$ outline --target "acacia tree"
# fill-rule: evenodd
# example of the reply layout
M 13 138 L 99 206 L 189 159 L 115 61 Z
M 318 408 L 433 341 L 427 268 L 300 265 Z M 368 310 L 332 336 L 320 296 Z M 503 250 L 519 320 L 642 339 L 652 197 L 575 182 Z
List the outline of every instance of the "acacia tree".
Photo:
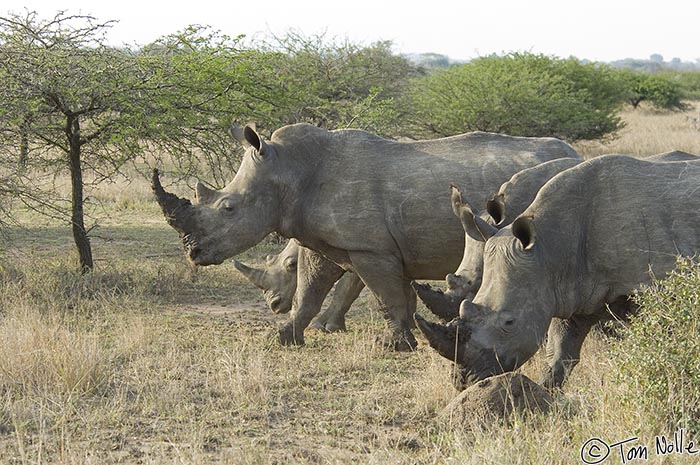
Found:
M 680 86 L 676 83 L 662 75 L 649 73 L 638 71 L 624 69 L 619 71 L 619 75 L 626 86 L 626 100 L 635 110 L 642 101 L 647 101 L 654 107 L 658 109 L 671 110 L 684 110 L 688 108 L 686 104 L 682 102 L 682 91 Z
M 94 17 L 60 12 L 50 20 L 42 20 L 34 11 L 0 17 L 0 75 L 4 81 L 0 89 L 1 147 L 5 158 L 15 158 L 20 166 L 57 173 L 67 169 L 71 182 L 70 219 L 81 271 L 86 272 L 93 268 L 92 252 L 84 212 L 84 173 L 87 168 L 99 179 L 109 178 L 127 162 L 141 156 L 156 144 L 186 160 L 203 146 L 212 158 L 228 149 L 225 125 L 218 117 L 223 108 L 218 104 L 227 91 L 226 77 L 211 73 L 204 77 L 209 68 L 193 71 L 196 66 L 221 59 L 221 55 L 235 53 L 234 43 L 224 36 L 216 47 L 219 57 L 198 45 L 197 40 L 208 44 L 211 38 L 200 35 L 201 30 L 195 28 L 173 36 L 165 48 L 168 53 L 154 53 L 112 48 L 104 43 L 104 34 L 112 22 L 98 22 Z M 172 54 L 174 42 L 187 44 L 179 49 L 198 53 Z
M 427 76 L 416 79 L 408 95 L 406 106 L 413 109 L 412 115 L 417 133 L 426 137 L 447 136 L 474 130 L 505 133 L 518 136 L 553 136 L 571 141 L 600 138 L 621 128 L 621 120 L 616 114 L 620 104 L 620 83 L 610 69 L 601 65 L 585 65 L 573 59 L 565 60 L 532 53 L 512 53 L 507 55 L 482 57 L 465 64 L 434 72 Z

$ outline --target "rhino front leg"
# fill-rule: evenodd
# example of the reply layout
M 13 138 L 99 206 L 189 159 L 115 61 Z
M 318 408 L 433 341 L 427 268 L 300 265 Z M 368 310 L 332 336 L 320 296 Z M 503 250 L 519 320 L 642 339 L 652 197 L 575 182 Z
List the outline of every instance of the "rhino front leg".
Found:
M 547 340 L 546 353 L 549 365 L 541 381 L 542 385 L 549 389 L 561 387 L 570 373 L 580 360 L 580 353 L 583 343 L 591 328 L 600 320 L 596 316 L 575 316 L 568 319 L 553 318 L 549 327 Z
M 301 248 L 298 255 L 297 284 L 289 319 L 279 328 L 279 342 L 284 345 L 304 345 L 304 331 L 311 321 L 319 312 L 323 302 L 333 285 L 343 274 L 343 269 L 334 263 L 326 259 L 318 253 L 306 248 Z
M 385 339 L 385 345 L 397 351 L 411 351 L 417 346 L 417 342 L 410 329 L 412 325 L 408 313 L 411 309 L 410 304 L 412 289 L 409 281 L 403 277 L 403 267 L 401 261 L 395 257 L 366 253 L 351 253 L 350 257 L 354 270 L 360 277 L 375 296 L 388 326 L 388 335 Z M 415 310 L 415 299 L 413 305 Z
M 320 312 L 310 325 L 314 328 L 329 332 L 346 331 L 345 316 L 352 304 L 357 298 L 362 290 L 365 286 L 361 279 L 354 273 L 347 272 L 340 278 L 336 284 L 332 300 L 328 307 Z

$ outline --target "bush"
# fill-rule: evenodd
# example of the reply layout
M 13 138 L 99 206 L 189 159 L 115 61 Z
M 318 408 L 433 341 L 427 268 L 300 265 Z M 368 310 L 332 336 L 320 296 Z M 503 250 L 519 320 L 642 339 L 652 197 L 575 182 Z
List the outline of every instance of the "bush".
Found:
M 616 131 L 623 125 L 616 114 L 620 104 L 623 89 L 617 75 L 608 66 L 596 64 L 583 64 L 574 59 L 563 60 L 542 55 L 513 53 L 502 57 L 497 56 L 483 57 L 466 64 L 439 71 L 416 80 L 409 93 L 407 106 L 415 116 L 414 123 L 423 135 L 447 136 L 474 130 L 504 133 L 519 136 L 551 136 L 573 141 L 585 139 L 596 139 Z
M 626 388 L 625 402 L 643 409 L 648 418 L 656 418 L 675 427 L 681 426 L 696 431 L 700 429 L 700 335 L 700 260 L 683 258 L 678 260 L 677 269 L 666 278 L 642 289 L 635 297 L 641 308 L 625 331 L 627 337 L 616 344 L 613 351 L 615 360 L 619 368 L 618 379 Z
M 682 99 L 687 100 L 700 100 L 700 71 L 665 71 L 658 74 L 667 80 L 673 83 L 679 87 Z
M 654 107 L 658 109 L 671 110 L 684 110 L 688 107 L 681 101 L 683 96 L 680 85 L 674 82 L 663 75 L 651 74 L 636 71 L 626 70 L 621 70 L 619 73 L 621 79 L 625 82 L 626 90 L 626 101 L 636 108 L 643 101 L 647 101 Z

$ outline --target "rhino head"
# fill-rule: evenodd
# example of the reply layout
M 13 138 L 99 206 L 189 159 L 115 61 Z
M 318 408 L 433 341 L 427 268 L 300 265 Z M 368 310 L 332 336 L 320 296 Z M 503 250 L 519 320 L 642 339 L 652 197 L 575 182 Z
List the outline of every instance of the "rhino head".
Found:
M 270 309 L 275 313 L 288 313 L 291 309 L 297 283 L 297 266 L 299 246 L 295 240 L 290 240 L 284 250 L 279 255 L 267 255 L 263 269 L 250 267 L 234 259 L 234 266 L 254 285 L 264 291 L 263 295 Z
M 537 250 L 531 217 L 520 217 L 511 225 L 501 230 L 486 242 L 484 258 L 484 281 L 473 301 L 466 299 L 461 303 L 458 317 L 446 324 L 429 322 L 416 314 L 415 318 L 416 324 L 431 345 L 439 354 L 455 363 L 458 369 L 456 387 L 461 390 L 484 378 L 517 369 L 537 351 L 545 335 L 554 311 L 554 290 L 543 267 L 545 263 Z
M 460 305 L 463 299 L 474 297 L 482 282 L 483 256 L 485 241 L 498 230 L 484 219 L 482 215 L 475 215 L 471 207 L 462 198 L 461 193 L 457 187 L 453 185 L 451 197 L 454 214 L 459 218 L 465 231 L 465 247 L 462 261 L 456 273 L 446 275 L 447 290 L 434 289 L 426 284 L 412 283 L 413 288 L 429 310 L 444 321 L 449 321 L 458 316 Z
M 278 178 L 273 171 L 277 162 L 274 148 L 265 143 L 251 127 L 247 126 L 239 134 L 249 147 L 238 172 L 232 182 L 221 190 L 210 189 L 200 182 L 196 184 L 194 202 L 165 191 L 160 182 L 158 170 L 153 170 L 152 187 L 156 198 L 169 224 L 179 233 L 189 260 L 194 264 L 203 266 L 220 263 L 255 245 L 275 229 L 279 221 L 279 196 L 273 180 Z M 237 137 L 240 131 L 232 131 Z

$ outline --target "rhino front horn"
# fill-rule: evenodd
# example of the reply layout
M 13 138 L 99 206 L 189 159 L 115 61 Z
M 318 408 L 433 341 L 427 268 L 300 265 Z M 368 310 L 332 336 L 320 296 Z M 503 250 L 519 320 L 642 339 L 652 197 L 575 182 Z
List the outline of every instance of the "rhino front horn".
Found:
M 264 281 L 264 272 L 259 269 L 250 267 L 236 260 L 233 260 L 233 263 L 236 269 L 240 272 L 254 285 L 259 288 L 263 290 L 267 290 Z
M 165 191 L 160 182 L 158 169 L 154 169 L 152 177 L 152 189 L 167 221 L 172 227 L 182 234 L 188 234 L 188 229 L 189 217 L 191 214 L 189 210 L 193 207 L 188 199 L 180 198 L 174 194 Z
M 418 313 L 414 313 L 414 320 L 416 325 L 426 338 L 430 346 L 438 352 L 442 356 L 447 359 L 462 365 L 465 360 L 459 333 L 460 326 L 445 325 L 428 321 L 421 317 Z M 469 337 L 468 333 L 463 336 Z
M 456 318 L 459 314 L 459 308 L 462 298 L 458 297 L 453 294 L 446 294 L 440 289 L 435 290 L 429 284 L 422 284 L 412 280 L 411 285 L 418 296 L 428 309 L 439 318 L 446 322 Z

